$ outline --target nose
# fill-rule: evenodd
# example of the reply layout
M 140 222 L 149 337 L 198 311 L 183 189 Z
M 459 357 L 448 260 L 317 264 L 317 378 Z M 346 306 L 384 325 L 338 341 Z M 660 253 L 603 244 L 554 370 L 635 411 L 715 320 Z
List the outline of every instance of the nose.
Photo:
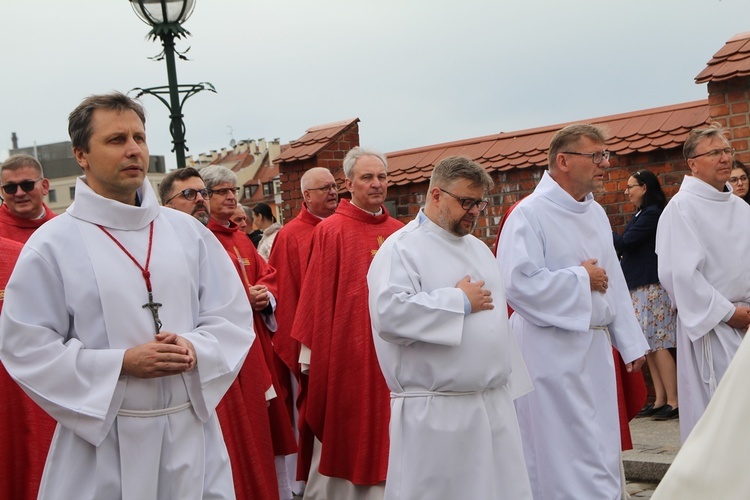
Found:
M 477 204 L 476 203 L 472 205 L 473 206 L 469 209 L 468 213 L 474 215 L 474 216 L 478 216 L 480 213 L 480 211 Z
M 200 202 L 204 202 L 205 200 L 201 193 L 196 191 L 196 195 L 195 200 L 196 203 Z

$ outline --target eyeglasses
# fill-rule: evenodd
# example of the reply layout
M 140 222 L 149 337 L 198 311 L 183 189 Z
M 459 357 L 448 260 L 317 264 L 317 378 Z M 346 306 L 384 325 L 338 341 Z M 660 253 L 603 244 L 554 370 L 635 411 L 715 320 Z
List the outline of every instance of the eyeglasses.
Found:
M 564 154 L 569 154 L 582 156 L 586 156 L 590 157 L 593 163 L 598 165 L 604 160 L 609 160 L 610 156 L 610 151 L 605 150 L 603 151 L 599 151 L 592 153 L 568 152 L 561 152 Z
M 19 187 L 25 192 L 27 193 L 31 191 L 35 188 L 35 184 L 44 178 L 40 178 L 36 180 L 26 180 L 19 183 L 8 183 L 4 185 L 0 186 L 5 193 L 11 195 L 15 195 Z
M 723 153 L 732 158 L 735 154 L 735 149 L 730 147 L 727 148 L 714 149 L 704 153 L 698 154 L 691 157 L 688 159 L 694 159 L 699 157 L 706 156 L 710 158 L 719 158 Z
M 635 184 L 631 185 L 630 184 L 626 185 L 625 191 L 627 191 L 636 187 L 642 187 L 642 185 L 640 184 Z
M 178 196 L 182 196 L 185 200 L 191 201 L 195 200 L 198 194 L 200 194 L 202 198 L 207 199 L 209 198 L 209 193 L 208 189 L 204 188 L 198 190 L 191 188 L 187 188 L 179 192 L 167 200 L 165 204 L 168 203 Z
M 233 193 L 236 198 L 240 190 L 239 186 L 233 188 L 210 189 L 208 191 L 209 197 L 215 195 L 223 196 L 227 196 L 229 192 Z
M 483 211 L 488 205 L 489 201 L 484 199 L 479 199 L 463 198 L 455 195 L 442 188 L 438 188 L 443 192 L 458 200 L 462 208 L 467 211 L 471 210 L 476 205 L 479 211 Z
M 729 180 L 730 183 L 733 184 L 747 183 L 749 178 L 745 175 L 743 175 L 739 177 L 730 177 Z
M 328 184 L 320 187 L 314 188 L 309 188 L 306 190 L 312 191 L 316 191 L 327 192 L 333 190 L 338 190 L 338 187 L 336 183 L 331 183 L 333 184 Z

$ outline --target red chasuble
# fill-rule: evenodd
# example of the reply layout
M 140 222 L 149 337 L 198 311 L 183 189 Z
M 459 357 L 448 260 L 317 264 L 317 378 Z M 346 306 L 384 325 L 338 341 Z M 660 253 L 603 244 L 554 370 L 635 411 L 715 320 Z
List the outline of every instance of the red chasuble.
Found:
M 277 234 L 270 254 L 269 265 L 278 270 L 278 289 L 282 299 L 277 306 L 276 313 L 278 328 L 273 337 L 273 346 L 277 355 L 296 378 L 299 386 L 298 407 L 304 401 L 307 391 L 307 375 L 301 374 L 299 362 L 300 343 L 291 337 L 291 333 L 300 295 L 302 280 L 306 272 L 311 249 L 313 230 L 323 219 L 312 215 L 303 204 L 302 212 L 291 221 L 285 224 Z M 313 434 L 302 417 L 298 419 L 299 434 L 299 453 L 296 479 L 304 481 L 308 478 L 310 463 L 304 459 L 312 456 Z M 291 393 L 286 405 L 290 405 Z
M 27 500 L 36 499 L 48 451 L 56 425 L 55 421 L 28 397 L 0 364 L 0 499 Z M 15 241 L 0 237 L 0 311 L 3 303 L 6 285 L 23 245 Z
M 374 485 L 386 479 L 389 442 L 388 429 L 390 414 L 389 392 L 380 369 L 374 347 L 369 314 L 366 275 L 373 257 L 386 238 L 401 227 L 402 223 L 390 217 L 384 208 L 381 216 L 373 216 L 352 205 L 349 200 L 343 198 L 334 214 L 318 224 L 314 232 L 312 249 L 291 336 L 311 349 L 308 391 L 303 416 L 322 444 L 319 470 L 321 474 L 345 479 L 357 485 Z
M 7 238 L 24 244 L 30 237 L 37 228 L 57 215 L 44 204 L 45 215 L 43 218 L 31 220 L 20 218 L 15 215 L 4 205 L 0 206 L 0 237 Z
M 277 273 L 258 253 L 251 241 L 243 232 L 239 232 L 236 224 L 232 223 L 228 226 L 223 226 L 211 218 L 207 227 L 211 230 L 230 255 L 249 294 L 247 287 L 258 284 L 266 286 L 276 299 L 281 303 L 276 285 Z M 274 355 L 271 337 L 260 312 L 254 311 L 254 326 L 257 337 L 257 343 L 262 349 L 267 369 L 270 373 L 274 388 L 278 396 L 268 402 L 268 410 L 271 428 L 271 436 L 273 444 L 274 455 L 289 455 L 297 452 L 297 446 L 289 413 L 285 406 L 283 392 L 273 369 Z

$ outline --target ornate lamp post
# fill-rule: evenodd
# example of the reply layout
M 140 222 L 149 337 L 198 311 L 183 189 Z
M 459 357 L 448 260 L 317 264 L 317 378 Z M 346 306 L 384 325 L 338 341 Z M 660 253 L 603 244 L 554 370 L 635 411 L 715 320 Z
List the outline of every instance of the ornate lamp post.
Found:
M 203 90 L 215 91 L 213 85 L 207 82 L 179 85 L 177 81 L 175 61 L 175 53 L 183 60 L 187 59 L 184 54 L 176 51 L 174 40 L 191 35 L 181 26 L 192 14 L 195 4 L 195 0 L 129 0 L 132 7 L 140 19 L 152 27 L 146 38 L 153 40 L 160 39 L 163 46 L 163 52 L 152 59 L 157 60 L 166 59 L 168 78 L 168 85 L 148 88 L 134 88 L 133 91 L 138 91 L 137 97 L 146 94 L 153 95 L 166 105 L 170 112 L 171 123 L 170 130 L 178 168 L 183 168 L 185 164 L 185 153 L 188 149 L 185 144 L 185 125 L 183 119 L 182 107 L 188 98 Z M 163 95 L 169 95 L 169 102 L 165 99 Z M 180 94 L 185 94 L 181 101 Z

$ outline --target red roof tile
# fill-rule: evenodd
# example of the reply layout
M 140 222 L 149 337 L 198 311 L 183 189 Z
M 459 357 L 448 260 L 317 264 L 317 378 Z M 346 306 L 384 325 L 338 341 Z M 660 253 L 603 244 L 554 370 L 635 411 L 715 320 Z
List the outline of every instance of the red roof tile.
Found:
M 464 155 L 485 166 L 490 172 L 508 170 L 513 168 L 546 167 L 548 144 L 555 132 L 573 122 L 488 136 L 388 153 L 389 171 L 389 182 L 395 186 L 428 181 L 434 165 L 443 158 L 456 154 Z M 605 126 L 612 138 L 608 141 L 608 149 L 620 155 L 677 147 L 681 146 L 690 130 L 709 121 L 708 104 L 707 99 L 686 103 L 585 120 L 581 121 Z
M 305 135 L 295 141 L 290 141 L 289 147 L 282 151 L 280 155 L 274 162 L 278 163 L 305 160 L 314 156 L 322 149 L 329 144 L 344 131 L 352 125 L 361 121 L 357 118 L 351 119 L 313 127 L 307 130 Z
M 736 35 L 727 42 L 724 47 L 718 51 L 708 63 L 706 68 L 695 78 L 696 83 L 716 82 L 738 77 L 742 77 L 750 75 L 750 31 Z

